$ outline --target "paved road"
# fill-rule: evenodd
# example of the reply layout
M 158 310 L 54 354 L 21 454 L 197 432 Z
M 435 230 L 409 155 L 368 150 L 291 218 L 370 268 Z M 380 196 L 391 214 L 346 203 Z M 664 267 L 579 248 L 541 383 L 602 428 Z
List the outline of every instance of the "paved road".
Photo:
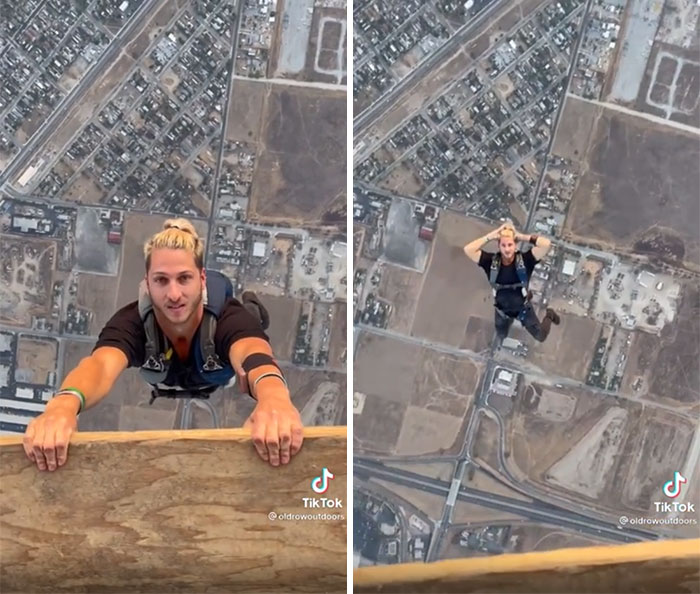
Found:
M 595 518 L 539 502 L 530 503 L 492 493 L 482 491 L 462 486 L 459 491 L 456 499 L 529 518 L 594 536 L 622 542 L 636 542 L 659 539 L 657 534 L 644 530 L 622 528 L 610 523 L 603 522 Z M 451 483 L 429 478 L 407 471 L 387 467 L 355 458 L 353 465 L 355 472 L 363 476 L 378 478 L 438 495 L 447 496 L 450 491 Z

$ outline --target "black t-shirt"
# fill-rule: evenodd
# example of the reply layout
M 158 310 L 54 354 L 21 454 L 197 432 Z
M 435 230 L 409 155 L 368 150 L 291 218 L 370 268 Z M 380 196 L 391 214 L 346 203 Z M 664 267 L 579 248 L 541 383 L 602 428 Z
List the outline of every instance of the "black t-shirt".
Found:
M 124 352 L 128 360 L 128 367 L 140 367 L 145 361 L 145 350 L 146 334 L 138 310 L 138 302 L 134 301 L 117 311 L 107 323 L 101 332 L 93 351 L 100 347 L 109 346 L 118 348 Z M 224 364 L 229 363 L 229 350 L 231 345 L 239 339 L 251 337 L 259 337 L 269 342 L 269 338 L 262 329 L 260 323 L 235 299 L 229 298 L 226 303 L 216 323 L 215 344 L 217 354 Z M 167 378 L 163 383 L 167 385 L 187 388 L 196 386 L 196 366 L 193 348 L 196 343 L 193 339 L 189 355 L 186 361 L 181 361 L 176 353 L 173 353 Z
M 496 303 L 500 310 L 509 315 L 516 316 L 521 310 L 525 301 L 520 288 L 512 289 L 501 289 L 497 291 L 496 298 Z M 507 266 L 502 263 L 496 281 L 499 284 L 507 285 L 520 283 L 520 281 L 518 277 L 514 258 L 513 262 Z M 538 261 L 530 250 L 522 252 L 523 262 L 528 274 L 529 279 Z M 494 254 L 482 251 L 478 265 L 485 271 L 487 277 L 490 277 L 490 270 Z

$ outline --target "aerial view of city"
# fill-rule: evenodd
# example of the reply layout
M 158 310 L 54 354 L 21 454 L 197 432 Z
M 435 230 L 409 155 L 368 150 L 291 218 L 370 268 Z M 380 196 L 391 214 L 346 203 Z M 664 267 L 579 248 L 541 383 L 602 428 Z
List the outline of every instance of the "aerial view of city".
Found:
M 700 196 L 700 5 L 693 0 L 409 0 L 358 0 L 354 5 L 353 147 L 354 565 L 358 567 L 697 536 L 700 493 L 700 288 Z M 503 342 L 495 340 L 493 296 L 485 273 L 465 256 L 464 246 L 510 219 L 519 232 L 549 237 L 554 245 L 529 281 L 536 310 L 553 307 L 562 319 L 545 342 L 537 342 L 516 322 Z M 679 480 L 674 500 L 663 487 L 671 480 Z
M 91 352 L 101 328 L 117 309 L 138 298 L 138 284 L 144 275 L 143 243 L 169 218 L 180 216 L 190 219 L 206 242 L 206 265 L 231 277 L 237 295 L 254 290 L 271 315 L 268 334 L 305 425 L 344 425 L 346 417 L 347 205 L 347 132 L 346 0 L 111 0 L 30 0 L 5 5 L 0 53 L 0 434 L 19 434 L 42 410 L 68 371 Z M 149 406 L 150 390 L 134 369 L 128 369 L 104 402 L 80 415 L 79 430 L 120 430 L 239 427 L 253 409 L 255 401 L 232 388 L 217 391 L 208 402 L 159 398 Z

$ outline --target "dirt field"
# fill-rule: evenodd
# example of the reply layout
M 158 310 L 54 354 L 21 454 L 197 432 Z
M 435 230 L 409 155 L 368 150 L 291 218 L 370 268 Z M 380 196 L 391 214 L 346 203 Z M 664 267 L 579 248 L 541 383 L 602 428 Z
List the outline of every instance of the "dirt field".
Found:
M 601 116 L 591 142 L 589 169 L 583 173 L 573 198 L 565 228 L 577 236 L 610 242 L 618 247 L 630 249 L 687 262 L 692 266 L 700 267 L 700 235 L 697 224 L 700 217 L 700 203 L 697 199 L 697 164 L 700 157 L 700 146 L 695 135 L 648 122 L 643 119 L 606 110 Z M 673 243 L 673 249 L 665 249 L 659 245 L 665 235 L 664 243 Z
M 602 324 L 594 320 L 567 314 L 560 313 L 561 321 L 559 326 L 552 326 L 551 332 L 546 341 L 542 343 L 535 341 L 517 321 L 513 323 L 509 336 L 522 341 L 528 345 L 529 350 L 527 362 L 538 367 L 543 371 L 559 377 L 566 377 L 580 381 L 585 381 L 594 353 L 594 349 L 601 330 Z M 541 320 L 545 312 L 539 310 L 538 315 Z
M 117 310 L 115 304 L 119 283 L 117 277 L 82 273 L 78 275 L 78 292 L 77 297 L 78 305 L 94 313 L 89 332 L 92 336 L 97 336 L 107 322 Z M 138 295 L 136 290 L 132 300 L 136 300 Z
M 472 316 L 468 320 L 463 341 L 459 348 L 471 350 L 472 352 L 479 353 L 489 348 L 495 334 L 495 327 L 493 319 L 488 319 Z
M 332 83 L 337 83 L 337 77 L 333 74 L 327 74 L 316 72 L 315 67 L 316 54 L 319 37 L 321 19 L 327 17 L 347 22 L 347 12 L 341 9 L 328 7 L 316 6 L 313 17 L 309 38 L 304 69 L 298 74 L 291 76 L 285 73 L 285 77 L 302 80 Z M 342 25 L 336 22 L 326 21 L 321 42 L 322 49 L 319 59 L 320 68 L 336 69 L 337 51 L 339 45 Z M 330 63 L 324 63 L 324 56 L 330 57 Z M 344 34 L 345 44 L 347 44 L 347 26 Z M 343 53 L 340 58 L 342 64 L 346 64 Z M 344 80 L 340 82 L 344 84 L 348 81 Z
M 549 421 L 534 413 L 540 400 L 533 396 L 533 386 L 540 394 L 544 387 L 534 384 L 527 388 L 523 397 L 515 400 L 515 411 L 506 429 L 507 437 L 507 448 L 512 454 L 509 460 L 509 467 L 531 482 L 543 483 L 545 475 L 550 473 L 552 467 L 575 449 L 581 449 L 590 433 L 611 410 L 621 410 L 625 417 L 622 437 L 617 448 L 618 455 L 608 469 L 600 476 L 602 493 L 594 500 L 598 503 L 607 503 L 614 507 L 619 507 L 619 484 L 612 480 L 620 465 L 624 463 L 622 453 L 636 431 L 636 424 L 642 408 L 626 401 L 601 396 L 582 390 L 559 390 L 565 394 L 576 398 L 576 407 L 572 417 L 566 421 Z M 608 445 L 606 439 L 602 438 L 596 443 Z M 617 492 L 617 501 L 613 494 Z M 577 496 L 583 496 L 577 491 Z M 552 388 L 546 389 L 555 392 Z
M 49 383 L 48 374 L 56 371 L 57 365 L 58 343 L 52 339 L 32 339 L 20 336 L 17 345 L 17 353 L 16 368 L 23 371 L 23 381 L 28 383 L 45 385 Z
M 412 168 L 406 161 L 402 161 L 398 166 L 393 169 L 389 175 L 381 180 L 378 184 L 379 187 L 401 196 L 419 196 L 425 189 L 424 185 L 415 174 Z
M 261 118 L 266 97 L 269 92 L 269 86 L 258 82 L 252 82 L 238 79 L 234 81 L 227 120 L 227 141 L 258 142 L 262 125 Z
M 481 523 L 496 522 L 502 523 L 515 522 L 521 519 L 520 517 L 501 510 L 485 507 L 459 500 L 455 503 L 452 519 L 453 524 Z
M 531 524 L 522 524 L 514 526 L 510 535 L 518 537 L 515 552 L 522 553 L 529 552 L 553 550 L 564 548 L 592 546 L 600 544 L 610 544 L 610 541 L 589 539 L 572 532 L 546 526 Z
M 448 450 L 456 444 L 472 403 L 474 393 L 481 371 L 475 364 L 467 359 L 459 359 L 389 338 L 364 333 L 360 337 L 355 356 L 355 390 L 367 396 L 362 414 L 355 418 L 354 428 L 363 445 L 378 444 L 401 455 L 418 454 Z
M 662 410 L 655 410 L 647 407 L 642 414 L 637 430 L 630 440 L 627 456 L 627 463 L 620 467 L 616 485 L 625 485 L 621 493 L 622 502 L 631 508 L 646 512 L 655 512 L 653 502 L 663 500 L 662 486 L 671 477 L 673 470 L 682 470 L 687 458 L 695 427 L 691 421 Z
M 700 414 L 700 373 L 697 362 L 700 357 L 700 347 L 697 338 L 700 333 L 700 291 L 688 284 L 683 289 L 678 316 L 672 326 L 666 326 L 659 337 L 640 332 L 634 333 L 621 389 L 628 394 L 643 396 L 667 405 L 671 405 L 697 418 Z M 643 380 L 642 386 L 638 392 L 633 389 L 633 384 L 640 376 Z
M 490 25 L 483 33 L 465 45 L 465 49 L 474 60 L 487 51 L 491 45 L 499 39 L 519 22 L 524 17 L 521 13 L 520 6 L 515 6 Z
M 258 157 L 251 195 L 250 213 L 254 219 L 271 222 L 282 221 L 291 224 L 320 224 L 331 211 L 345 208 L 346 190 L 346 108 L 344 95 L 292 87 L 284 88 L 276 85 L 269 92 L 265 104 L 263 129 L 261 135 L 265 145 Z
M 270 338 L 271 344 L 276 357 L 282 360 L 290 361 L 296 336 L 297 324 L 301 309 L 301 301 L 292 298 L 267 295 L 261 295 L 260 298 L 269 313 L 271 322 L 270 327 L 266 332 Z
M 163 222 L 171 217 L 159 215 L 127 214 L 125 219 L 122 243 L 122 265 L 119 277 L 119 285 L 115 308 L 120 308 L 138 298 L 138 286 L 145 273 L 145 266 L 143 254 L 143 246 L 150 236 L 162 229 Z M 207 230 L 206 223 L 199 221 L 192 221 L 199 235 L 206 238 Z
M 481 463 L 485 463 L 489 466 L 491 470 L 498 471 L 500 467 L 499 457 L 498 454 L 499 450 L 500 434 L 499 427 L 496 421 L 484 414 L 480 414 L 477 428 L 477 432 L 472 447 L 472 456 Z
M 437 342 L 449 344 L 458 347 L 463 343 L 468 320 L 471 316 L 492 319 L 493 309 L 489 285 L 485 273 L 464 254 L 463 248 L 466 243 L 486 233 L 490 229 L 486 224 L 449 212 L 444 212 L 440 218 L 434 240 L 433 253 L 416 310 L 412 334 Z M 487 249 L 493 250 L 496 248 L 489 245 Z
M 591 143 L 591 138 L 594 132 L 603 108 L 570 96 L 566 98 L 564 108 L 553 144 L 552 154 L 574 161 L 585 162 L 587 153 Z

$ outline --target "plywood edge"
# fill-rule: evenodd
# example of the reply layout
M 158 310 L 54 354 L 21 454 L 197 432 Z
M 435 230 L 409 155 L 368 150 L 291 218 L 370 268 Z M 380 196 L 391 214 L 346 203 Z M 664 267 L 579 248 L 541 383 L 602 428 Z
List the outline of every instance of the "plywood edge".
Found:
M 394 583 L 399 581 L 405 584 L 412 582 L 416 584 L 432 580 L 448 580 L 452 581 L 499 573 L 521 573 L 562 570 L 582 566 L 600 566 L 668 559 L 697 559 L 700 564 L 700 539 L 684 539 L 637 543 L 631 544 L 561 549 L 552 551 L 526 553 L 506 554 L 490 557 L 439 561 L 432 563 L 416 563 L 358 568 L 354 570 L 354 587 L 372 588 Z
M 105 442 L 130 442 L 153 441 L 194 440 L 233 441 L 244 442 L 250 441 L 250 430 L 239 428 L 231 429 L 204 429 L 120 432 L 77 432 L 72 435 L 70 444 Z M 304 439 L 347 439 L 347 426 L 317 426 L 304 428 Z M 0 447 L 21 445 L 23 436 L 18 434 L 17 436 L 6 436 L 0 437 Z

